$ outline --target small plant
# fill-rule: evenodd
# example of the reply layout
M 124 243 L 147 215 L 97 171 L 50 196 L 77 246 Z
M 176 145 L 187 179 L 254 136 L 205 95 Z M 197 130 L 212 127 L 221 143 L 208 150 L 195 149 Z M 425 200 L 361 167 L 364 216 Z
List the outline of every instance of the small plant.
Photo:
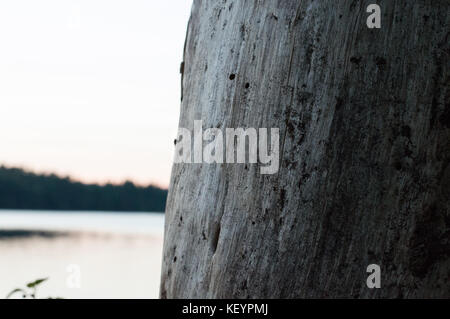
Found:
M 23 299 L 36 299 L 37 293 L 37 288 L 43 283 L 49 279 L 47 278 L 41 278 L 43 279 L 38 279 L 34 281 L 27 283 L 25 288 L 17 288 L 11 291 L 6 297 L 6 299 L 8 299 L 12 297 L 12 296 L 20 293 Z M 59 298 L 50 298 L 50 297 L 47 299 L 61 299 Z

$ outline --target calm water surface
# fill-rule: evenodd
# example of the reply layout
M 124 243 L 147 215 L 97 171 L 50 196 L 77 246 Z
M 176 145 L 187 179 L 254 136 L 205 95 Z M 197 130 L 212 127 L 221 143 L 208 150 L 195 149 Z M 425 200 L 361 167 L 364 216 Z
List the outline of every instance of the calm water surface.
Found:
M 38 297 L 89 298 L 158 298 L 163 237 L 164 215 L 157 213 L 65 212 L 0 210 L 0 298 L 4 298 L 11 290 L 37 278 L 50 277 L 38 291 Z

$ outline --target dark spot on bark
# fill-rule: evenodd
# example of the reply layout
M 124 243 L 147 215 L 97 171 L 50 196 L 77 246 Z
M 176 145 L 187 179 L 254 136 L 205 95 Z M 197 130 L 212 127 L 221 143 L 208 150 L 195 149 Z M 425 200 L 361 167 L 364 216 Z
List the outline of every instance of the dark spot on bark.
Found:
M 287 160 L 286 163 L 287 163 L 286 166 L 287 167 L 290 169 L 296 169 L 297 163 L 298 162 L 295 162 Z
M 300 189 L 303 184 L 304 182 L 305 181 L 310 178 L 310 174 L 306 173 L 302 175 L 298 184 L 298 186 Z
M 242 39 L 245 39 L 245 25 L 243 24 L 241 24 L 240 31 Z
M 423 15 L 423 19 L 425 23 L 428 21 L 429 17 L 428 15 Z
M 396 161 L 394 164 L 394 168 L 399 171 L 402 169 L 402 165 L 400 161 Z
M 177 260 L 177 257 L 175 256 L 173 259 L 174 264 Z
M 302 91 L 298 91 L 297 93 L 296 91 L 297 99 L 298 99 L 300 103 L 305 103 L 313 97 L 313 94 L 309 92 Z
M 212 241 L 211 243 L 212 247 L 213 253 L 215 253 L 217 249 L 219 238 L 221 230 L 221 228 L 220 223 L 216 228 L 213 234 Z
M 287 128 L 288 132 L 291 137 L 294 137 L 295 129 L 294 125 L 291 122 L 287 121 Z
M 286 191 L 285 189 L 281 189 L 280 194 L 279 202 L 280 204 L 280 208 L 282 211 L 285 205 L 286 195 Z
M 350 62 L 353 63 L 357 65 L 359 65 L 360 61 L 361 63 L 362 57 L 356 57 L 354 56 L 350 58 Z
M 339 97 L 336 98 L 336 102 L 335 109 L 337 110 L 341 109 L 341 108 L 344 103 L 343 99 Z
M 401 132 L 402 136 L 407 137 L 409 140 L 411 136 L 411 129 L 408 125 L 404 125 L 403 127 L 402 125 Z
M 272 18 L 277 21 L 278 21 L 278 17 L 274 14 L 272 12 L 271 17 Z
M 205 240 L 207 239 L 204 231 L 202 233 L 202 239 Z
M 177 139 L 174 139 L 174 145 L 178 144 L 177 143 Z
M 252 221 L 252 225 L 255 225 L 255 221 Z
M 247 90 L 250 86 L 251 85 L 247 82 L 245 85 L 245 87 Z
M 441 116 L 440 116 L 439 120 L 441 124 L 448 128 L 450 128 L 450 104 L 447 104 L 445 109 Z
M 339 16 L 339 18 L 340 20 L 343 16 L 341 13 Z
M 205 64 L 205 68 L 204 71 L 206 72 L 208 70 L 208 66 L 209 65 Z
M 432 204 L 429 208 L 424 210 L 423 215 L 418 216 L 415 226 L 415 228 L 409 243 L 409 265 L 413 275 L 422 278 L 426 276 L 430 268 L 436 263 L 441 260 L 445 260 L 450 254 L 448 249 L 450 242 L 450 235 L 448 230 L 446 230 L 446 225 L 443 214 L 435 204 Z
M 230 74 L 229 78 L 230 80 L 234 80 L 235 78 L 235 74 Z
M 382 57 L 377 56 L 375 59 L 375 61 L 376 65 L 380 68 L 386 65 L 387 63 L 386 59 Z
M 248 170 L 248 165 L 246 163 L 245 168 L 245 170 Z
M 247 290 L 248 289 L 247 284 L 247 280 L 243 280 L 245 281 L 243 282 L 241 287 L 243 291 L 244 290 Z
M 180 217 L 180 222 L 184 221 L 183 220 L 183 217 L 181 215 Z

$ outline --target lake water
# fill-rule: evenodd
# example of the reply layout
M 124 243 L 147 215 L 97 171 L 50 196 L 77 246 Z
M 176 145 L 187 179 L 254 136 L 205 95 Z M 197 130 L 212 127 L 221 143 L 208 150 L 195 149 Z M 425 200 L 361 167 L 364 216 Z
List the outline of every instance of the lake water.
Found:
M 23 287 L 26 283 L 39 278 L 50 277 L 47 281 L 41 285 L 37 293 L 38 298 L 54 297 L 71 298 L 158 298 L 163 239 L 164 215 L 159 213 L 63 212 L 4 210 L 0 210 L 0 298 L 4 298 L 12 289 Z

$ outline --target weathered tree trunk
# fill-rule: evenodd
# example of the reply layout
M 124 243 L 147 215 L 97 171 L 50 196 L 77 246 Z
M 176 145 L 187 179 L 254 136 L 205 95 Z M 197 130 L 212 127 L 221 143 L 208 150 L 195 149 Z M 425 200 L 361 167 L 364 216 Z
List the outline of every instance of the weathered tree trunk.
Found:
M 174 164 L 167 206 L 161 289 L 161 298 L 210 298 L 375 297 L 450 297 L 449 223 L 450 193 L 449 18 L 449 0 L 376 1 L 381 7 L 381 29 L 368 29 L 366 7 L 374 1 L 276 0 L 257 1 L 229 0 L 218 1 L 194 0 L 185 46 L 180 127 L 192 129 L 194 120 L 203 120 L 204 128 L 280 127 L 280 169 L 276 175 L 261 175 L 258 164 Z M 366 267 L 373 263 L 381 266 L 381 289 L 368 289 Z

